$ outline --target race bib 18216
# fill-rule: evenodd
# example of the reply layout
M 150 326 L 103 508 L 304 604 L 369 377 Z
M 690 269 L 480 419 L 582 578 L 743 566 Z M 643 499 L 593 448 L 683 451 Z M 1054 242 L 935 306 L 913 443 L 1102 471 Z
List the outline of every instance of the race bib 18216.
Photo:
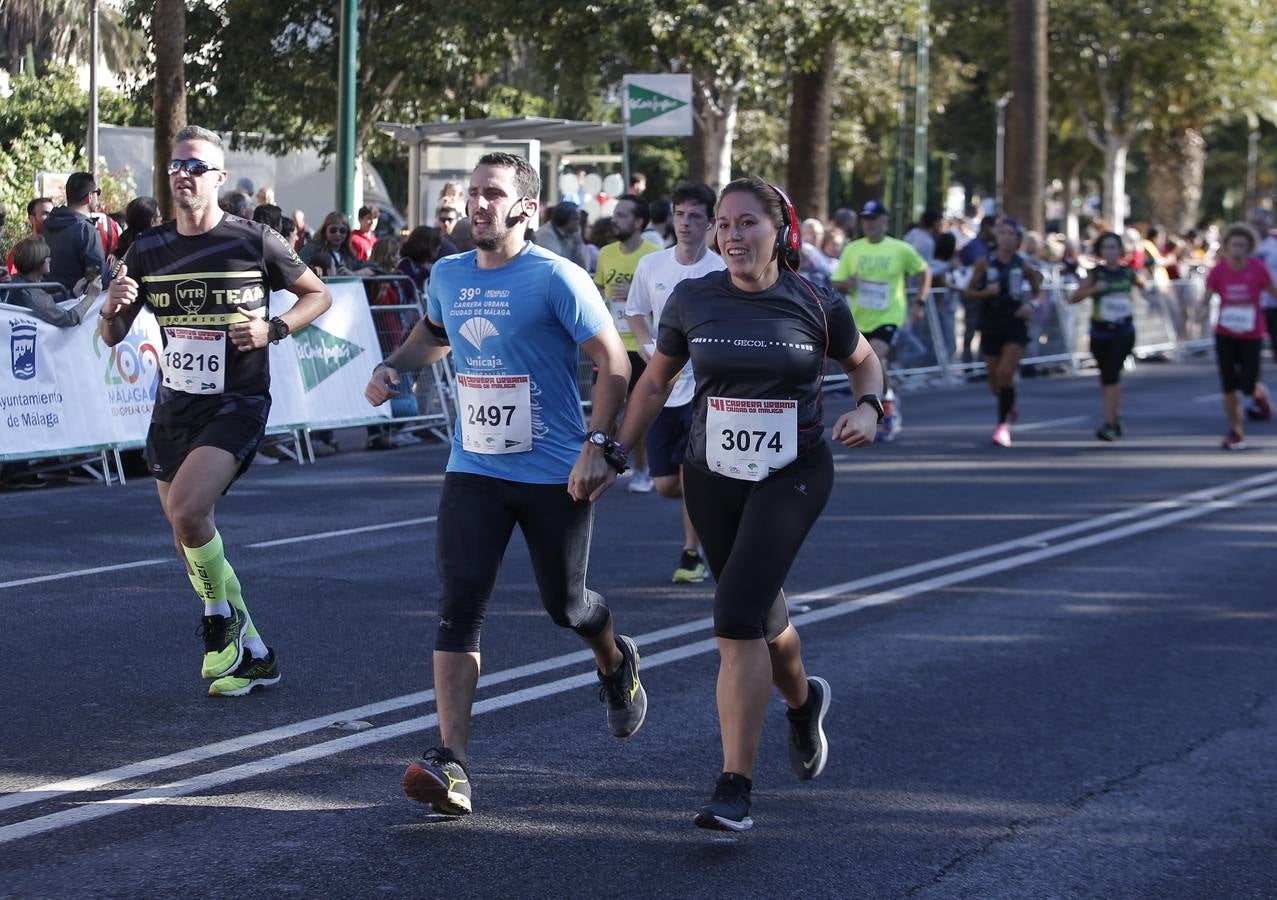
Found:
M 711 470 L 730 477 L 750 481 L 761 481 L 797 458 L 797 400 L 760 400 L 711 397 L 707 399 L 706 430 L 706 459 Z
M 476 453 L 495 454 L 527 452 L 532 450 L 530 380 L 528 375 L 479 375 L 457 374 L 459 408 L 458 421 L 463 449 Z
M 162 366 L 162 383 L 170 389 L 190 394 L 219 394 L 224 393 L 226 352 L 226 331 L 179 327 L 164 327 L 165 342 Z

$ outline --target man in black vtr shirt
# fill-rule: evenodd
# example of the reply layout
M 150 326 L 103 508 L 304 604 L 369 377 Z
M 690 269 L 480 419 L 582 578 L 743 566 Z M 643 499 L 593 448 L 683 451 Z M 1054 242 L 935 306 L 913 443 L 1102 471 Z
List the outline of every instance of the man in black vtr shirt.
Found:
M 210 695 L 237 696 L 279 681 L 278 660 L 256 630 L 212 519 L 215 502 L 248 467 L 263 436 L 270 407 L 267 345 L 307 325 L 332 304 L 327 289 L 278 234 L 263 225 L 223 213 L 217 203 L 219 187 L 227 180 L 223 142 L 214 132 L 193 125 L 178 132 L 168 172 L 178 218 L 142 233 L 126 255 L 112 281 L 101 314 L 98 331 L 108 347 L 123 341 L 143 304 L 155 315 L 161 328 L 164 348 L 159 389 L 144 452 L 191 583 L 206 607 L 201 628 L 206 646 L 200 674 L 211 681 Z M 298 296 L 298 302 L 284 315 L 269 319 L 269 292 L 286 289 Z

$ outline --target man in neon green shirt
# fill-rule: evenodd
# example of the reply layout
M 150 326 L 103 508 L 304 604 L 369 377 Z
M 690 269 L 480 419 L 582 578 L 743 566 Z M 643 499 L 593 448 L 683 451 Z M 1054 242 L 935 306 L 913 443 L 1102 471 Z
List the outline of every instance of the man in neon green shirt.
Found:
M 630 392 L 647 365 L 639 352 L 639 346 L 631 330 L 626 312 L 627 297 L 639 260 L 660 248 L 643 239 L 643 233 L 650 221 L 650 205 L 638 195 L 626 194 L 619 198 L 612 215 L 612 224 L 618 240 L 601 248 L 594 279 L 610 309 L 631 363 Z M 641 442 L 634 449 L 634 473 L 628 487 L 628 491 L 645 493 L 653 490 L 654 483 L 648 473 L 645 447 Z
M 831 279 L 835 288 L 847 293 L 855 322 L 878 355 L 884 374 L 884 418 L 879 428 L 878 439 L 890 441 L 898 434 L 902 423 L 897 400 L 891 387 L 888 366 L 890 350 L 899 329 L 903 326 L 907 311 L 906 286 L 905 281 L 908 276 L 922 275 L 917 298 L 925 298 L 930 291 L 931 273 L 926 262 L 913 247 L 903 241 L 887 236 L 887 210 L 878 200 L 867 202 L 861 213 L 861 223 L 865 236 L 849 243 L 843 251 Z M 914 316 L 921 319 L 925 311 L 925 300 L 915 300 Z

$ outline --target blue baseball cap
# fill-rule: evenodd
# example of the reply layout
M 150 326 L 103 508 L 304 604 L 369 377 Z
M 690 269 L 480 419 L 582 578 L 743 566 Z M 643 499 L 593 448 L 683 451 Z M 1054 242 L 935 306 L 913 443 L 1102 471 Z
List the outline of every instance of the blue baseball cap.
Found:
M 872 200 L 865 204 L 861 211 L 861 218 L 873 218 L 888 215 L 888 210 L 880 201 Z

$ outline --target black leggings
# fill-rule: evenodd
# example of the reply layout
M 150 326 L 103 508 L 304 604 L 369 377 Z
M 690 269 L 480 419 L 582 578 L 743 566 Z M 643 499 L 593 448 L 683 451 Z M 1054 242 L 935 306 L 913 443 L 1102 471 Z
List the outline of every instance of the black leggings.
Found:
M 598 635 L 608 624 L 610 613 L 601 596 L 585 587 L 594 505 L 571 499 L 564 484 L 530 484 L 465 473 L 449 472 L 445 477 L 437 521 L 437 564 L 441 590 L 436 650 L 475 653 L 480 647 L 480 631 L 508 541 L 516 524 L 524 534 L 543 605 L 557 626 L 570 628 L 587 639 Z
M 789 623 L 781 588 L 804 540 L 828 501 L 833 485 L 833 461 L 829 446 L 823 441 L 793 463 L 761 482 L 749 482 L 707 472 L 693 464 L 682 467 L 686 508 L 702 544 L 709 567 L 717 580 L 714 609 L 714 630 L 717 637 L 738 640 L 775 639 Z
M 1249 396 L 1255 393 L 1258 380 L 1262 350 L 1262 338 L 1240 338 L 1216 333 L 1215 337 L 1218 366 L 1223 393 L 1230 393 L 1237 391 Z
M 1091 350 L 1100 371 L 1101 385 L 1110 386 L 1119 384 L 1125 361 L 1134 349 L 1135 333 L 1133 328 L 1128 329 L 1120 328 L 1109 331 L 1093 328 L 1090 336 Z

